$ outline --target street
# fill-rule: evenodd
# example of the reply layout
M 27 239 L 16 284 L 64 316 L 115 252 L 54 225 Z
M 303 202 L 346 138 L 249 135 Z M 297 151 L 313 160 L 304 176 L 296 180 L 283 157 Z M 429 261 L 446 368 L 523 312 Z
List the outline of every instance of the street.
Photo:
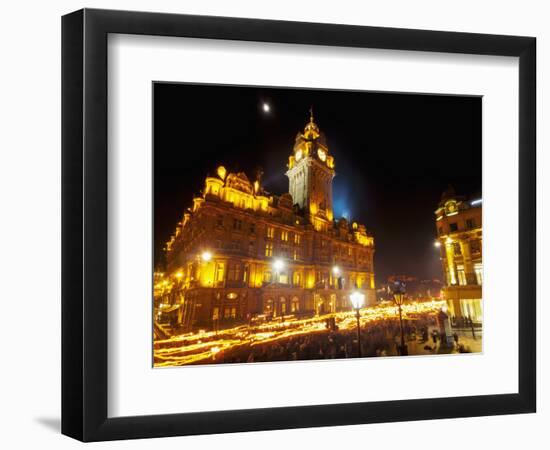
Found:
M 258 325 L 242 325 L 217 331 L 202 330 L 154 341 L 154 367 L 179 366 L 193 364 L 232 363 L 297 360 L 353 358 L 358 356 L 356 316 L 354 312 L 347 311 L 301 319 L 291 316 L 280 318 Z M 476 339 L 472 338 L 471 330 L 457 330 L 458 346 L 453 342 L 446 346 L 438 336 L 440 328 L 437 318 L 445 302 L 437 301 L 409 303 L 403 306 L 405 340 L 409 355 L 426 355 L 468 352 L 481 352 L 481 329 L 476 330 Z M 400 333 L 397 308 L 392 304 L 363 308 L 360 312 L 361 336 L 361 354 L 366 357 L 397 356 Z M 432 339 L 435 330 L 436 342 Z M 448 341 L 455 341 L 452 335 Z

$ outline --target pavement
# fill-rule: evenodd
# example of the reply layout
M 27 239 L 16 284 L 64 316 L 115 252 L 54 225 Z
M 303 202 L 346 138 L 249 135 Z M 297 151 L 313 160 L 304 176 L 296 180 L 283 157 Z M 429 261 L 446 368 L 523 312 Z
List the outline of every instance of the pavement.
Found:
M 453 341 L 450 346 L 447 345 L 439 339 L 434 343 L 431 337 L 431 333 L 434 328 L 429 328 L 429 339 L 423 342 L 419 337 L 415 340 L 410 340 L 406 341 L 408 349 L 409 355 L 424 355 L 447 354 L 470 353 L 478 353 L 482 352 L 482 329 L 476 328 L 474 338 L 470 329 L 453 329 L 452 332 L 458 334 L 458 345 Z M 395 349 L 387 356 L 397 356 L 397 350 Z

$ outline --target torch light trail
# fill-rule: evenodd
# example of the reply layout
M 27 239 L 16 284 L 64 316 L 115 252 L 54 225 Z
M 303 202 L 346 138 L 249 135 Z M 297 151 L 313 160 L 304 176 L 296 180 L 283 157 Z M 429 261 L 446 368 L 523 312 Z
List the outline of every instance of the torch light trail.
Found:
M 269 343 L 301 335 L 317 333 L 326 331 L 326 319 L 334 317 L 338 326 L 339 330 L 350 330 L 356 328 L 355 313 L 350 311 L 322 315 L 305 319 L 298 319 L 292 316 L 286 317 L 279 322 L 271 322 L 255 325 L 244 325 L 217 331 L 202 331 L 175 336 L 168 339 L 154 341 L 154 367 L 178 366 L 215 361 L 217 355 L 221 352 L 233 351 L 243 347 Z M 377 321 L 396 318 L 398 313 L 395 305 L 388 303 L 373 307 L 369 307 L 361 309 L 360 319 L 362 327 Z M 417 315 L 435 315 L 445 306 L 445 301 L 433 300 L 428 302 L 415 302 L 403 305 L 403 316 L 413 318 Z

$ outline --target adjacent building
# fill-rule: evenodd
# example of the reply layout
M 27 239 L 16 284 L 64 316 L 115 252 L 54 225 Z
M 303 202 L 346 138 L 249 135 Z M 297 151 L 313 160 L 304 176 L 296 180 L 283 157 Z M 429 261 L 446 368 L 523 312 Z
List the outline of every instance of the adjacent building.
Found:
M 440 204 L 435 212 L 436 219 L 437 237 L 436 245 L 440 248 L 443 272 L 445 276 L 445 285 L 442 291 L 442 296 L 446 299 L 449 313 L 456 320 L 469 319 L 478 323 L 482 323 L 482 296 L 483 274 L 482 249 L 482 199 L 468 199 L 456 195 L 453 189 L 450 189 L 443 194 Z
M 207 176 L 202 194 L 194 198 L 192 207 L 186 211 L 166 247 L 166 270 L 155 282 L 155 314 L 159 321 L 167 321 L 186 330 L 221 328 L 234 324 L 289 316 L 314 315 L 350 309 L 349 295 L 354 289 L 365 293 L 366 304 L 374 304 L 376 300 L 373 269 L 374 239 L 362 224 L 334 218 L 332 192 L 332 181 L 335 175 L 335 161 L 312 115 L 303 132 L 298 133 L 288 163 L 286 175 L 289 180 L 289 192 L 277 195 L 266 192 L 259 177 L 251 179 L 244 173 L 230 173 L 221 165 L 214 176 Z

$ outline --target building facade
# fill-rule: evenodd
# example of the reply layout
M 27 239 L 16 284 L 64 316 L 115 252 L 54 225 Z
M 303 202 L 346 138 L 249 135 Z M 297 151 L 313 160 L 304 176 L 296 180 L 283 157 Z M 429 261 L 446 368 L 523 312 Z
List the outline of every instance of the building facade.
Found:
M 203 193 L 194 199 L 166 246 L 166 271 L 155 279 L 155 318 L 186 330 L 221 328 L 234 324 L 285 317 L 322 314 L 350 309 L 349 294 L 357 289 L 364 293 L 367 305 L 375 302 L 373 258 L 375 242 L 363 224 L 349 223 L 345 218 L 334 220 L 332 205 L 332 182 L 335 165 L 323 135 L 311 116 L 303 132 L 298 133 L 288 164 L 289 192 L 281 195 L 268 194 L 263 188 L 259 178 L 252 181 L 243 173 L 229 173 L 220 165 L 215 176 L 206 176 Z
M 482 200 L 467 200 L 463 197 L 457 196 L 452 189 L 443 194 L 442 199 L 435 213 L 437 233 L 438 238 L 436 244 L 440 249 L 443 272 L 445 276 L 445 285 L 442 291 L 442 296 L 446 299 L 449 314 L 457 320 L 468 319 L 478 323 L 482 323 L 482 296 L 483 274 L 482 249 Z

